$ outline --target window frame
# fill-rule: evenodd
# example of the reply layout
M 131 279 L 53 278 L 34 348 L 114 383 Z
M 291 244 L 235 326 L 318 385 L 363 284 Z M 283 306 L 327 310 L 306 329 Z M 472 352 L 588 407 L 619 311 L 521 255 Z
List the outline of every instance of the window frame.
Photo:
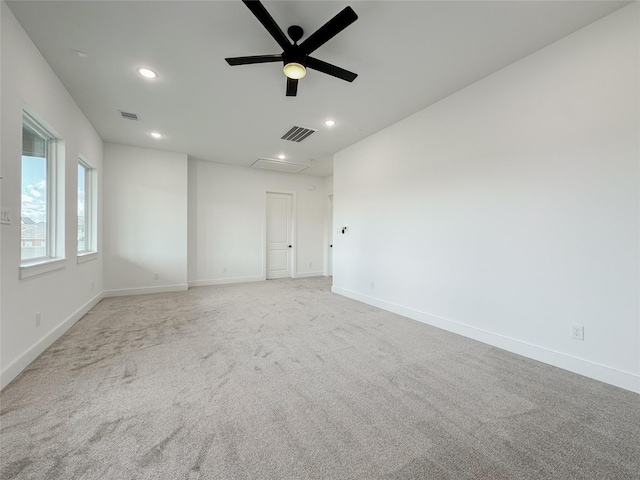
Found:
M 78 264 L 79 263 L 97 258 L 96 232 L 97 195 L 96 190 L 97 185 L 96 176 L 96 170 L 88 160 L 83 155 L 79 155 L 78 162 L 78 167 L 84 170 L 84 231 L 85 238 L 83 251 L 78 249 L 78 242 L 76 237 L 77 259 Z M 79 175 L 77 188 L 80 189 L 79 179 Z M 79 214 L 75 216 L 79 219 Z
M 46 230 L 46 251 L 44 256 L 28 258 L 22 258 L 22 245 L 20 249 L 20 271 L 19 278 L 23 279 L 65 267 L 66 261 L 64 249 L 64 177 L 62 169 L 65 165 L 60 159 L 64 160 L 64 143 L 58 134 L 44 122 L 25 110 L 22 117 L 22 131 L 25 125 L 36 133 L 47 140 L 46 159 Z M 20 188 L 22 192 L 22 158 L 25 153 L 21 150 L 21 175 Z M 20 215 L 22 219 L 23 214 L 21 201 Z M 20 235 L 20 243 L 24 239 Z

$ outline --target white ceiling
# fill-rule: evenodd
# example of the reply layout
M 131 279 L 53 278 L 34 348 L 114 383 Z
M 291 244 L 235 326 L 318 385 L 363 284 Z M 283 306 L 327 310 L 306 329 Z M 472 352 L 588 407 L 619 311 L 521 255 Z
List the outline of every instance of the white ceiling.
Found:
M 299 84 L 298 97 L 285 97 L 286 80 L 278 63 L 230 67 L 224 57 L 281 53 L 277 44 L 240 0 L 217 1 L 8 1 L 11 9 L 104 141 L 184 153 L 196 159 L 249 166 L 259 158 L 275 158 L 282 152 L 289 161 L 310 166 L 303 174 L 325 176 L 332 173 L 332 154 L 551 43 L 585 25 L 629 3 L 625 1 L 295 1 L 264 1 L 266 7 L 284 32 L 292 23 L 303 27 L 307 36 L 349 4 L 360 19 L 313 53 L 315 57 L 359 74 L 352 84 L 311 70 Z M 319 130 L 300 144 L 279 139 L 294 125 Z M 159 77 L 151 82 L 135 73 L 142 64 L 158 71 Z M 122 119 L 118 110 L 139 114 L 140 122 Z M 156 141 L 147 134 L 154 129 L 166 136 Z M 330 117 L 338 123 L 330 129 L 322 124 Z M 71 48 L 87 53 L 86 59 L 69 52 Z

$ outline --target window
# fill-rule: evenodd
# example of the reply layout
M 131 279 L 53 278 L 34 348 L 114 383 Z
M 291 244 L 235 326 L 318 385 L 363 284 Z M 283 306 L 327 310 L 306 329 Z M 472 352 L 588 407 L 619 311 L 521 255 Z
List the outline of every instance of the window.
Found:
M 95 238 L 95 216 L 94 212 L 95 200 L 95 194 L 94 181 L 95 171 L 84 158 L 80 158 L 78 165 L 78 193 L 77 216 L 78 222 L 77 249 L 78 255 L 84 255 L 96 251 Z
M 57 185 L 63 176 L 59 174 L 56 159 L 60 143 L 54 134 L 26 113 L 23 118 L 22 139 L 21 216 L 21 258 L 22 268 L 53 261 L 64 257 L 63 224 L 64 220 L 62 212 L 64 201 L 59 195 L 64 193 L 64 187 Z M 24 275 L 21 269 L 21 278 L 31 275 Z M 41 272 L 37 269 L 33 275 Z

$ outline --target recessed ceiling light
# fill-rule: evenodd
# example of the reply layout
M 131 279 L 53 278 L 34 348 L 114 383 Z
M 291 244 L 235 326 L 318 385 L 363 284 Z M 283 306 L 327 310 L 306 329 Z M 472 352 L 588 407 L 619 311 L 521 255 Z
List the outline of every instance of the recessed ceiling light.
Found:
M 139 73 L 146 78 L 153 79 L 153 78 L 157 78 L 157 73 L 150 69 L 145 67 L 141 67 L 137 69 L 138 73 Z
M 279 154 L 281 155 L 278 155 L 278 158 L 282 160 L 283 160 L 287 157 L 283 154 Z
M 157 132 L 153 131 L 155 132 L 150 132 L 150 134 L 153 138 L 158 139 L 162 138 L 164 136 L 161 133 Z
M 330 127 L 335 125 L 336 122 L 333 120 L 326 120 L 324 123 L 325 125 Z

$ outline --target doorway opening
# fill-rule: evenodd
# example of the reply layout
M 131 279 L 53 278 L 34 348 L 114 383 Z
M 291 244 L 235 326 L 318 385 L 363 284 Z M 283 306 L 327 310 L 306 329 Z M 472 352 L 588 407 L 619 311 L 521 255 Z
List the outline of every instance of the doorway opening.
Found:
M 333 275 L 333 244 L 334 240 L 333 235 L 333 195 L 328 195 L 327 214 L 327 228 L 328 232 L 327 239 L 327 276 L 332 277 Z

